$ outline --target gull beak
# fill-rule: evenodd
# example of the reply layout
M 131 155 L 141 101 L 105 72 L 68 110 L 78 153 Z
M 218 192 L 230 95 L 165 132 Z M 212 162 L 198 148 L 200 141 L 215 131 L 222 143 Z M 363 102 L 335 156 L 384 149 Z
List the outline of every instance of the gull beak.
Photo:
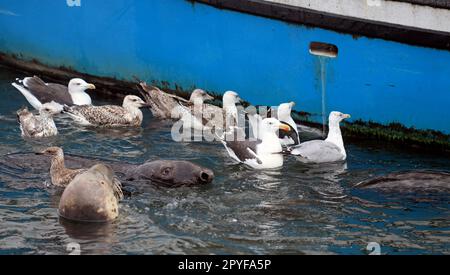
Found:
M 44 151 L 35 152 L 35 155 L 45 155 L 46 154 L 46 150 L 42 150 Z
M 205 98 L 205 100 L 214 100 L 214 97 L 208 94 L 207 94 Z
M 295 102 L 291 102 L 289 103 L 291 108 L 295 107 L 296 105 L 296 103 Z
M 88 89 L 92 89 L 92 90 L 96 89 L 96 86 L 94 84 L 90 84 L 90 83 L 85 87 Z
M 284 131 L 289 132 L 291 129 L 292 128 L 288 125 L 283 123 L 281 123 L 279 127 L 279 129 Z
M 343 117 L 344 119 L 348 119 L 352 117 L 351 116 L 350 114 L 344 114 Z

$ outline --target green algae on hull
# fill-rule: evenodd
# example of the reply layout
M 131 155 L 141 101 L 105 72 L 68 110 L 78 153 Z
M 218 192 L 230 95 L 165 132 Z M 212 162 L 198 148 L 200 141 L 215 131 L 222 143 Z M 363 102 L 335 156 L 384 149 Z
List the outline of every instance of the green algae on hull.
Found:
M 450 154 L 450 136 L 438 131 L 432 130 L 419 130 L 412 127 L 407 127 L 399 123 L 392 123 L 385 125 L 369 121 L 368 123 L 361 120 L 357 120 L 350 123 L 347 122 L 343 124 L 342 131 L 344 136 L 355 139 L 365 139 L 369 138 L 373 140 L 380 140 L 394 143 L 403 147 L 413 147 L 419 149 L 424 149 L 428 151 L 439 152 L 445 154 Z

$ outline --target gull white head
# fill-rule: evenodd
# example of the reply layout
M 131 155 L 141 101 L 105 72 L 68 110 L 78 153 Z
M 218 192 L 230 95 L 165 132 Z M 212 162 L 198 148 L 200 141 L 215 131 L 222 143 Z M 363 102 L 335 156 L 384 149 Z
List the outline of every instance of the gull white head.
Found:
M 214 99 L 214 98 L 201 89 L 197 89 L 193 91 L 190 98 L 190 102 L 196 105 L 201 105 L 205 102 L 203 101 L 212 100 Z
M 339 123 L 345 119 L 351 118 L 352 117 L 348 114 L 344 114 L 340 112 L 334 111 L 330 113 L 329 119 L 330 127 L 332 124 L 337 125 L 335 124 L 339 125 Z
M 92 101 L 90 97 L 85 91 L 88 89 L 96 89 L 95 85 L 93 84 L 88 83 L 82 79 L 78 78 L 74 78 L 69 82 L 68 86 L 68 90 L 72 98 L 73 103 L 76 105 L 92 105 Z
M 278 118 L 280 121 L 289 122 L 291 121 L 287 121 L 291 119 L 291 114 L 292 110 L 295 105 L 295 102 L 289 102 L 291 103 L 287 103 L 281 104 L 278 108 Z
M 133 95 L 129 95 L 125 97 L 123 103 L 123 107 L 127 109 L 137 109 L 148 106 L 147 105 L 146 102 L 143 101 L 140 97 Z
M 224 107 L 227 107 L 234 106 L 241 101 L 240 97 L 239 96 L 236 92 L 232 91 L 228 91 L 224 94 L 223 99 L 223 103 Z
M 264 138 L 265 135 L 269 134 L 274 135 L 277 140 L 279 136 L 275 134 L 281 129 L 286 131 L 290 131 L 290 127 L 287 125 L 274 118 L 267 118 L 262 120 L 261 125 L 262 137 Z
M 96 89 L 95 85 L 93 84 L 88 83 L 82 79 L 78 78 L 75 78 L 69 81 L 68 88 L 70 93 L 82 93 L 86 91 L 88 89 Z
M 42 105 L 39 111 L 40 115 L 48 117 L 51 117 L 57 114 L 60 114 L 63 110 L 63 106 L 53 101 L 49 103 L 47 103 Z

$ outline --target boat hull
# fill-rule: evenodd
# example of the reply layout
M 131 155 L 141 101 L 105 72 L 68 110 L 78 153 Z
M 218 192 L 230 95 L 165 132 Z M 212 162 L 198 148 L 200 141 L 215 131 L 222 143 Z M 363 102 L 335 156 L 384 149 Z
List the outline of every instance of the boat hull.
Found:
M 132 81 L 135 77 L 176 89 L 191 90 L 197 87 L 220 93 L 230 90 L 237 91 L 244 100 L 256 105 L 277 105 L 283 102 L 296 101 L 298 111 L 309 112 L 311 121 L 322 122 L 322 79 L 326 85 L 326 112 L 336 110 L 351 114 L 354 119 L 388 124 L 394 122 L 419 129 L 431 129 L 450 134 L 448 111 L 450 104 L 450 51 L 414 46 L 387 40 L 353 36 L 349 34 L 291 23 L 234 11 L 219 9 L 206 5 L 180 0 L 148 1 L 123 0 L 99 1 L 81 1 L 81 6 L 70 7 L 65 0 L 56 1 L 31 0 L 27 1 L 5 0 L 0 4 L 0 52 L 26 60 L 37 60 L 49 66 L 57 67 L 64 66 L 83 73 Z M 325 66 L 319 57 L 310 54 L 309 48 L 312 41 L 329 43 L 337 46 L 339 50 L 337 58 L 324 60 Z

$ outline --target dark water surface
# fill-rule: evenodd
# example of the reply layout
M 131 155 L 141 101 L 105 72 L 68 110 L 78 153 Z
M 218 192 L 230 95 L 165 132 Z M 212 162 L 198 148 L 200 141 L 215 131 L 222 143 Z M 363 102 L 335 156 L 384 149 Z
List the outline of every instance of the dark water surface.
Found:
M 180 159 L 193 161 L 214 170 L 217 175 L 212 185 L 206 187 L 171 189 L 151 187 L 148 191 L 122 201 L 119 220 L 107 225 L 78 225 L 60 221 L 57 214 L 59 191 L 47 186 L 49 175 L 35 175 L 0 167 L 0 254 L 67 254 L 67 245 L 73 242 L 80 243 L 82 254 L 269 254 L 367 254 L 366 247 L 369 242 L 379 242 L 383 254 L 450 254 L 449 194 L 419 196 L 381 193 L 351 188 L 355 183 L 387 172 L 414 169 L 450 170 L 449 158 L 390 150 L 374 144 L 347 144 L 349 157 L 347 165 L 307 167 L 287 157 L 284 169 L 273 171 L 254 171 L 233 163 L 228 157 L 222 145 L 217 143 L 176 143 L 171 140 L 170 125 L 152 119 L 150 112 L 146 111 L 142 130 L 111 130 L 95 131 L 74 126 L 66 119 L 57 119 L 61 136 L 40 141 L 26 141 L 21 138 L 14 112 L 27 102 L 9 83 L 20 75 L 0 68 L 0 156 L 11 153 L 35 151 L 47 146 L 62 146 L 67 153 L 128 161 L 136 163 L 157 159 Z

